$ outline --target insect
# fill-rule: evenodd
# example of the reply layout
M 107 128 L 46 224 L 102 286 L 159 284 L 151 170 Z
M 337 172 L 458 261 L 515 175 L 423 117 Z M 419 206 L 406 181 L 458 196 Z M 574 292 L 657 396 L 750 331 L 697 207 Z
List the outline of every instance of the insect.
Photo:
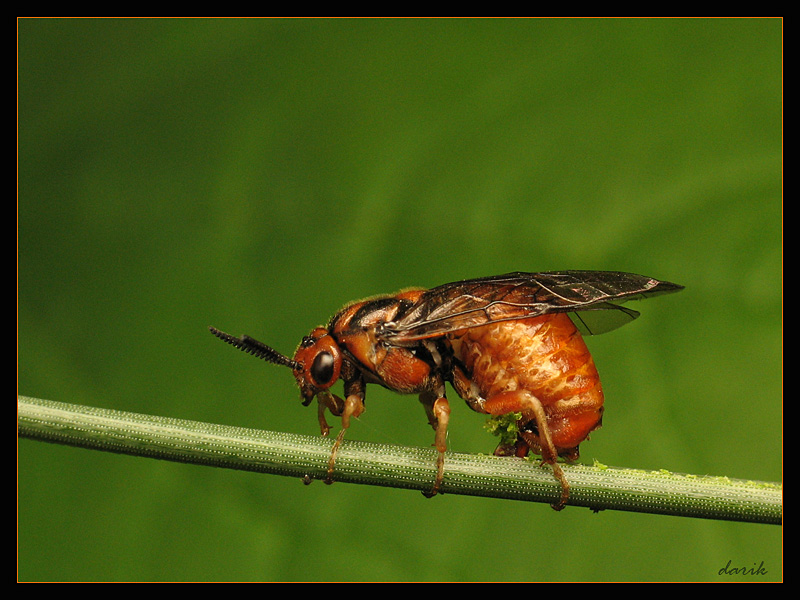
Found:
M 293 371 L 306 407 L 316 397 L 321 434 L 330 434 L 325 412 L 341 418 L 341 427 L 330 455 L 326 483 L 332 483 L 337 452 L 351 421 L 365 411 L 366 384 L 376 384 L 403 394 L 417 394 L 435 434 L 434 444 L 438 452 L 435 480 L 426 495 L 434 496 L 442 485 L 450 408 L 444 384 L 448 383 L 473 411 L 489 415 L 521 414 L 515 442 L 502 444 L 494 453 L 522 457 L 532 452 L 541 456 L 561 485 L 561 497 L 552 507 L 560 511 L 569 499 L 569 484 L 556 459 L 577 460 L 580 443 L 601 425 L 604 400 L 599 375 L 581 334 L 592 335 L 607 332 L 635 319 L 639 314 L 620 303 L 682 290 L 683 286 L 635 274 L 595 271 L 562 271 L 537 273 L 518 272 L 445 284 L 431 289 L 414 289 L 351 303 L 335 314 L 326 326 L 315 328 L 302 339 L 292 359 L 248 336 L 235 337 L 210 327 L 212 334 L 244 351 Z M 344 399 L 331 393 L 330 388 L 340 378 L 344 384 Z

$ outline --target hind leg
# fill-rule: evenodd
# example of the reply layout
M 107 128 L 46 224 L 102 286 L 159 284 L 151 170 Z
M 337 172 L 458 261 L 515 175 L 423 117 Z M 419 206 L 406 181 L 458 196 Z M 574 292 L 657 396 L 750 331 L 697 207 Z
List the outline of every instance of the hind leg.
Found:
M 518 441 L 515 452 L 518 456 L 527 454 L 529 448 L 541 454 L 543 463 L 549 464 L 557 481 L 561 484 L 562 490 L 560 501 L 551 506 L 556 510 L 562 510 L 569 497 L 569 484 L 560 466 L 557 462 L 558 452 L 553 442 L 547 415 L 541 402 L 530 392 L 521 389 L 494 395 L 485 400 L 482 407 L 485 412 L 494 415 L 502 415 L 514 412 L 522 412 L 524 422 L 535 421 L 539 436 L 520 432 L 521 440 Z

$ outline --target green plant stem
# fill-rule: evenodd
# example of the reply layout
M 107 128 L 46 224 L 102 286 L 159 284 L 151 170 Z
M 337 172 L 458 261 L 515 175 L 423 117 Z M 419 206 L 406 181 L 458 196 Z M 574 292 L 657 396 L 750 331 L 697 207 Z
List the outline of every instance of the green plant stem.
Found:
M 18 396 L 18 432 L 20 437 L 106 451 L 301 478 L 325 480 L 333 439 L 248 429 L 102 409 Z M 782 484 L 619 468 L 565 464 L 563 468 L 571 487 L 569 506 L 584 506 L 596 511 L 610 509 L 702 518 L 774 524 L 782 524 Z M 447 452 L 441 492 L 553 503 L 561 493 L 550 468 L 530 460 Z M 415 448 L 344 440 L 335 461 L 335 481 L 386 486 L 429 491 L 436 474 L 436 451 L 431 448 Z

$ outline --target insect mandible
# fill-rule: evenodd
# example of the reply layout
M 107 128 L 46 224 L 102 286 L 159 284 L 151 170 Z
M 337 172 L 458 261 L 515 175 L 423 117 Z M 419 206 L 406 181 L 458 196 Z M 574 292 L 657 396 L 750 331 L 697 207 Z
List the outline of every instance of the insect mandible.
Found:
M 595 271 L 562 271 L 537 273 L 520 272 L 448 283 L 431 289 L 413 289 L 351 303 L 336 313 L 325 327 L 317 327 L 302 339 L 292 359 L 248 336 L 235 337 L 210 327 L 212 334 L 253 356 L 291 368 L 300 388 L 303 406 L 318 400 L 318 419 L 323 436 L 331 431 L 325 417 L 326 410 L 341 420 L 341 427 L 332 448 L 325 482 L 332 483 L 337 453 L 351 420 L 365 411 L 366 384 L 374 383 L 403 394 L 417 394 L 435 431 L 436 475 L 427 496 L 434 496 L 442 486 L 450 408 L 444 385 L 448 382 L 473 411 L 494 416 L 519 413 L 517 441 L 497 447 L 496 454 L 522 457 L 531 452 L 541 455 L 561 485 L 561 497 L 552 507 L 560 511 L 569 499 L 569 484 L 556 459 L 575 460 L 579 457 L 579 444 L 601 425 L 604 400 L 599 375 L 581 334 L 594 335 L 615 329 L 640 315 L 620 303 L 678 291 L 684 286 L 630 273 Z M 330 388 L 340 378 L 344 385 L 344 399 L 331 393 Z

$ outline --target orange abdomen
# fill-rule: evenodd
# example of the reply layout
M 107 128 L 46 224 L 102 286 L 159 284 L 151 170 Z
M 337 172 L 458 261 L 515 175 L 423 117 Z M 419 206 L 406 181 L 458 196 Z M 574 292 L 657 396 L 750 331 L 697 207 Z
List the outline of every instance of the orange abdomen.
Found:
M 560 450 L 576 448 L 601 422 L 604 399 L 599 377 L 592 358 L 581 335 L 565 313 L 556 313 L 522 320 L 498 322 L 461 331 L 450 338 L 457 357 L 465 366 L 473 383 L 477 385 L 482 397 L 487 400 L 500 393 L 522 389 L 526 390 L 538 398 L 545 410 L 555 446 Z

